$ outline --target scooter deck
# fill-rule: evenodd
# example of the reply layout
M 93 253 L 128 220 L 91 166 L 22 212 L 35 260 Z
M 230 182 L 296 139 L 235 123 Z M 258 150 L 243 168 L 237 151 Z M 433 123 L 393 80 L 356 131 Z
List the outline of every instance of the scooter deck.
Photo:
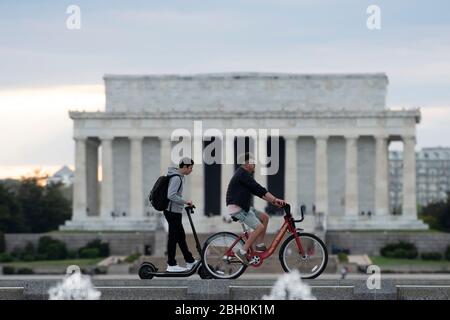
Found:
M 155 277 L 183 277 L 190 276 L 196 273 L 196 272 L 201 264 L 201 261 L 199 261 L 195 266 L 188 271 L 182 272 L 152 272 L 148 274 L 151 275 Z

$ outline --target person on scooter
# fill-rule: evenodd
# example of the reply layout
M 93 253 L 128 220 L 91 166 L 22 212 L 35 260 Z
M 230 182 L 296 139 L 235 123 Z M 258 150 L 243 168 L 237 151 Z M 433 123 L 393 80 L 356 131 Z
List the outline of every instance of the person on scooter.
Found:
M 242 222 L 254 230 L 249 237 L 242 249 L 236 249 L 235 256 L 243 263 L 248 265 L 249 263 L 246 253 L 251 246 L 256 242 L 255 250 L 262 252 L 267 250 L 264 240 L 269 219 L 269 214 L 256 210 L 254 207 L 250 207 L 252 194 L 257 196 L 279 207 L 285 206 L 285 201 L 274 196 L 263 187 L 253 178 L 252 174 L 255 170 L 255 163 L 254 159 L 250 153 L 244 153 L 237 162 L 242 164 L 235 172 L 229 183 L 226 195 L 226 204 L 230 215 Z
M 191 200 L 188 201 L 182 198 L 183 191 L 183 187 L 185 176 L 190 174 L 193 169 L 194 161 L 189 158 L 182 158 L 178 168 L 169 166 L 167 175 L 178 175 L 171 178 L 168 187 L 167 195 L 169 202 L 167 209 L 164 211 L 164 215 L 168 223 L 169 228 L 167 248 L 168 254 L 168 261 L 167 272 L 185 272 L 191 269 L 198 261 L 194 259 L 193 255 L 190 251 L 186 242 L 186 237 L 182 222 L 182 213 L 185 205 L 192 206 L 193 204 Z M 176 254 L 176 246 L 178 243 L 186 262 L 186 267 L 179 266 L 175 258 Z

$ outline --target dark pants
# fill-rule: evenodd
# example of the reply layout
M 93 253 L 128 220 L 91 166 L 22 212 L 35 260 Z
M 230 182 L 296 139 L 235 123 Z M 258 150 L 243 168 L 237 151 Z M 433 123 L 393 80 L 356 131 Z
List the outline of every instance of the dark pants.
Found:
M 178 242 L 178 244 L 187 263 L 191 263 L 195 261 L 191 253 L 188 248 L 186 241 L 186 237 L 184 229 L 182 223 L 182 214 L 166 211 L 164 211 L 164 215 L 168 223 L 169 227 L 168 242 L 167 246 L 168 256 L 168 260 L 167 262 L 170 267 L 178 264 L 175 259 L 176 253 L 176 246 Z

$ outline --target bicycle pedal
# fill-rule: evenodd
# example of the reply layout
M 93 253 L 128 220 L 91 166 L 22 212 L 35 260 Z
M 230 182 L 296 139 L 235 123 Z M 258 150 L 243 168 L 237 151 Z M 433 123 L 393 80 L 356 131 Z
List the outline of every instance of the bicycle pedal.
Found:
M 261 260 L 259 256 L 253 256 L 251 260 L 249 260 L 249 264 L 258 264 Z

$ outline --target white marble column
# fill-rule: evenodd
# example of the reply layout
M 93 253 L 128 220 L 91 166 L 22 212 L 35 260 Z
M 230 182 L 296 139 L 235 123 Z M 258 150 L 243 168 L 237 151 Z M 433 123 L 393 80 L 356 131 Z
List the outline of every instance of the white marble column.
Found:
M 285 184 L 285 194 L 284 198 L 291 206 L 293 214 L 296 214 L 301 211 L 298 205 L 298 165 L 297 148 L 298 136 L 285 136 L 285 176 L 284 180 Z
M 359 205 L 358 207 L 358 135 L 351 135 L 345 136 L 346 142 L 346 166 L 345 195 L 345 215 L 349 217 L 356 217 L 358 214 Z
M 389 186 L 388 163 L 388 135 L 379 135 L 375 137 L 376 141 L 376 152 L 375 175 L 375 213 L 379 218 L 379 216 L 388 215 L 389 211 L 389 197 L 388 190 Z
M 255 170 L 254 177 L 257 182 L 267 189 L 268 177 L 265 173 L 267 171 L 265 170 L 267 161 L 267 137 L 258 137 L 256 141 L 254 141 L 255 148 L 254 153 L 254 157 L 255 155 L 257 161 L 255 166 Z M 264 212 L 268 202 L 254 195 L 254 207 L 259 210 Z
M 86 138 L 74 138 L 75 142 L 75 173 L 73 197 L 73 214 L 72 221 L 81 220 L 85 219 L 87 216 L 87 186 L 86 163 Z
M 228 213 L 226 203 L 226 194 L 229 183 L 234 173 L 234 164 L 230 163 L 234 160 L 234 146 L 232 137 L 227 139 L 224 137 L 222 141 L 222 149 L 225 152 L 222 154 L 221 177 L 221 215 L 228 218 Z
M 87 186 L 87 198 L 88 216 L 99 216 L 99 197 L 98 193 L 99 189 L 98 176 L 98 150 L 99 142 L 95 139 L 87 139 L 86 144 L 86 164 Z
M 416 192 L 416 160 L 415 147 L 416 141 L 414 136 L 404 136 L 403 139 L 404 144 L 403 155 L 403 202 L 402 213 L 404 218 L 411 219 L 417 219 Z
M 316 146 L 316 162 L 315 175 L 316 173 L 315 186 L 316 210 L 317 214 L 318 213 L 328 214 L 328 163 L 327 146 L 327 142 L 328 136 L 323 135 L 319 136 L 315 136 Z
M 107 219 L 111 218 L 111 214 L 114 210 L 114 194 L 113 157 L 113 147 L 112 145 L 113 141 L 113 137 L 101 137 L 102 153 L 102 172 L 101 195 L 101 205 L 100 214 L 102 219 Z
M 142 145 L 143 137 L 130 137 L 131 144 L 130 167 L 130 207 L 131 217 L 139 219 L 143 217 L 144 212 L 143 189 L 143 160 Z
M 167 172 L 168 167 L 173 166 L 173 164 L 171 160 L 171 142 L 170 137 L 166 136 L 161 136 L 159 137 L 160 143 L 160 175 L 165 175 Z

